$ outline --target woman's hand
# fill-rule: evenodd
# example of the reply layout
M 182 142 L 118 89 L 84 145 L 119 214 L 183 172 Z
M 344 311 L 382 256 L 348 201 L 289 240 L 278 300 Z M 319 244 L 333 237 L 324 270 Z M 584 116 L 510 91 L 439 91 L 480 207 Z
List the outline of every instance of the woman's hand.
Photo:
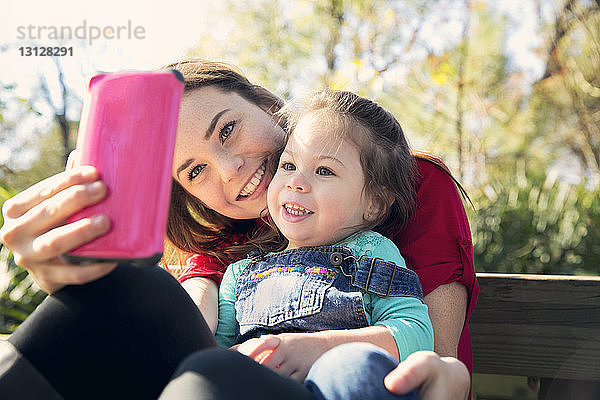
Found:
M 0 230 L 0 240 L 12 250 L 17 264 L 27 269 L 41 288 L 48 293 L 53 293 L 68 284 L 83 284 L 99 278 L 107 274 L 115 268 L 116 264 L 94 264 L 74 265 L 61 260 L 61 255 L 107 232 L 111 226 L 107 216 L 99 215 L 69 224 L 65 224 L 66 219 L 80 210 L 102 200 L 106 194 L 106 186 L 99 180 L 96 168 L 85 166 L 71 169 L 46 179 L 18 194 L 4 203 L 3 208 L 4 224 Z
M 420 400 L 466 400 L 470 387 L 470 378 L 469 373 L 465 365 L 457 359 L 452 357 L 441 357 L 434 352 L 426 351 L 414 352 L 388 374 L 384 381 L 385 386 L 390 392 L 400 395 L 405 394 L 414 389 L 418 391 Z
M 319 336 L 308 333 L 284 333 L 276 335 L 264 335 L 259 338 L 251 339 L 243 343 L 237 347 L 237 351 L 245 355 L 285 376 L 288 376 L 300 382 L 304 381 L 311 367 L 320 356 L 329 349 L 327 341 Z

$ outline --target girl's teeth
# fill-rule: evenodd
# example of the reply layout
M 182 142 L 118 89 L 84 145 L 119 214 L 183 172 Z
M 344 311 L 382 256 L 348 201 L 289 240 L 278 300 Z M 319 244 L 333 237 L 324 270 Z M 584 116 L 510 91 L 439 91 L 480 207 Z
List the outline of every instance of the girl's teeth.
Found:
M 287 212 L 293 215 L 298 215 L 296 216 L 303 215 L 312 214 L 313 212 L 302 207 L 295 205 L 285 204 L 284 206 Z

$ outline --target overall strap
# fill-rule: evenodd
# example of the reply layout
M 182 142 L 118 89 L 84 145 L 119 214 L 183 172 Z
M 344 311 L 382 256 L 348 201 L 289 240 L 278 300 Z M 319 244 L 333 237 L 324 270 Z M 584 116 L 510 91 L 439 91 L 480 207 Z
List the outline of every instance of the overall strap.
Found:
M 355 257 L 343 256 L 341 253 L 334 253 L 331 258 L 331 262 L 339 267 L 345 275 L 351 278 L 352 285 L 371 294 L 375 294 L 381 297 L 396 296 L 401 296 L 414 297 L 423 302 L 423 292 L 417 274 L 412 270 L 398 266 L 392 262 L 388 262 L 382 259 L 370 257 L 363 255 L 357 261 Z M 339 254 L 339 257 L 334 256 Z

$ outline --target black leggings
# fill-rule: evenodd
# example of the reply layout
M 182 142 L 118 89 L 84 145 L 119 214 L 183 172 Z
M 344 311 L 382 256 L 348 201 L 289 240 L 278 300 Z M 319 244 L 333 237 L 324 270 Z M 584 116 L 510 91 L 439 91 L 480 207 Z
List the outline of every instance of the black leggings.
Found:
M 10 337 L 9 341 L 36 370 L 66 399 L 126 399 L 157 399 L 173 375 L 176 369 L 186 357 L 199 350 L 216 347 L 214 338 L 195 304 L 176 280 L 160 267 L 140 268 L 128 265 L 119 265 L 111 274 L 94 282 L 79 286 L 68 286 L 46 299 Z M 286 398 L 310 398 L 302 385 L 278 375 L 247 358 L 226 350 L 206 351 L 206 365 L 214 365 L 214 371 L 199 383 L 195 381 L 189 384 L 191 398 L 264 398 L 264 384 L 285 389 Z M 2 385 L 11 385 L 5 380 Z M 170 398 L 166 392 L 163 398 Z

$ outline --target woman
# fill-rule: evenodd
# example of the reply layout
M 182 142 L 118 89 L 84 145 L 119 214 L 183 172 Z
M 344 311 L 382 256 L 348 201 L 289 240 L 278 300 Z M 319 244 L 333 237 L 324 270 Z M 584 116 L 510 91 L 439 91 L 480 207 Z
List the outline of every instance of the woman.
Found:
M 171 354 L 171 360 L 158 357 L 167 370 L 179 364 L 184 355 L 214 344 L 206 334 L 203 318 L 190 315 L 190 305 L 178 297 L 178 288 L 161 286 L 166 279 L 158 270 L 140 271 L 130 267 L 101 264 L 74 266 L 61 261 L 60 255 L 106 232 L 111 224 L 105 216 L 66 225 L 62 222 L 77 211 L 102 199 L 107 191 L 93 168 L 80 168 L 57 175 L 30 188 L 6 202 L 3 211 L 5 220 L 0 239 L 14 251 L 16 263 L 28 269 L 43 290 L 53 294 L 11 338 L 16 357 L 52 383 L 64 397 L 80 381 L 84 387 L 94 377 L 108 385 L 120 376 L 132 395 L 142 397 L 136 382 L 155 382 L 156 387 L 166 384 L 164 374 L 149 380 L 143 367 L 157 361 L 150 357 L 140 366 L 128 361 L 150 352 Z M 216 286 L 204 277 L 218 278 L 218 267 L 239 256 L 247 249 L 243 245 L 266 203 L 265 190 L 270 178 L 264 172 L 264 166 L 280 143 L 283 131 L 272 116 L 282 102 L 263 88 L 251 84 L 227 65 L 192 60 L 174 65 L 186 77 L 186 91 L 182 100 L 173 170 L 174 184 L 168 234 L 174 244 L 182 250 L 202 254 L 185 274 L 183 284 L 208 318 L 216 309 Z M 477 296 L 477 285 L 474 276 L 468 224 L 453 181 L 436 162 L 421 158 L 417 161 L 420 177 L 417 187 L 417 210 L 412 220 L 392 238 L 420 277 L 436 338 L 436 351 L 443 356 L 458 356 L 470 366 L 470 344 L 466 323 Z M 450 357 L 440 357 L 432 353 L 415 353 L 386 378 L 386 387 L 399 393 L 421 385 L 421 398 L 445 398 L 460 398 L 468 388 L 468 377 L 461 363 Z M 127 332 L 121 343 L 134 350 L 111 364 L 106 359 L 112 345 L 108 338 Z M 98 347 L 95 357 L 103 358 L 107 368 L 96 368 L 73 351 L 76 342 L 83 352 Z M 117 325 L 136 315 L 135 325 L 101 334 L 103 328 L 94 312 Z M 71 358 L 69 365 L 71 376 L 54 364 L 66 355 Z M 156 315 L 168 316 L 171 320 L 156 330 Z M 189 207 L 208 223 L 204 227 L 189 215 Z M 141 315 L 147 315 L 147 325 L 137 323 Z M 158 302 L 163 309 L 147 312 Z M 99 295 L 110 305 L 98 304 Z M 153 297 L 155 292 L 162 293 L 160 300 Z M 43 341 L 40 337 L 40 331 L 47 332 Z M 54 354 L 47 354 L 49 347 L 56 350 Z M 106 386 L 97 385 L 95 394 Z M 75 326 L 79 335 L 71 335 Z

